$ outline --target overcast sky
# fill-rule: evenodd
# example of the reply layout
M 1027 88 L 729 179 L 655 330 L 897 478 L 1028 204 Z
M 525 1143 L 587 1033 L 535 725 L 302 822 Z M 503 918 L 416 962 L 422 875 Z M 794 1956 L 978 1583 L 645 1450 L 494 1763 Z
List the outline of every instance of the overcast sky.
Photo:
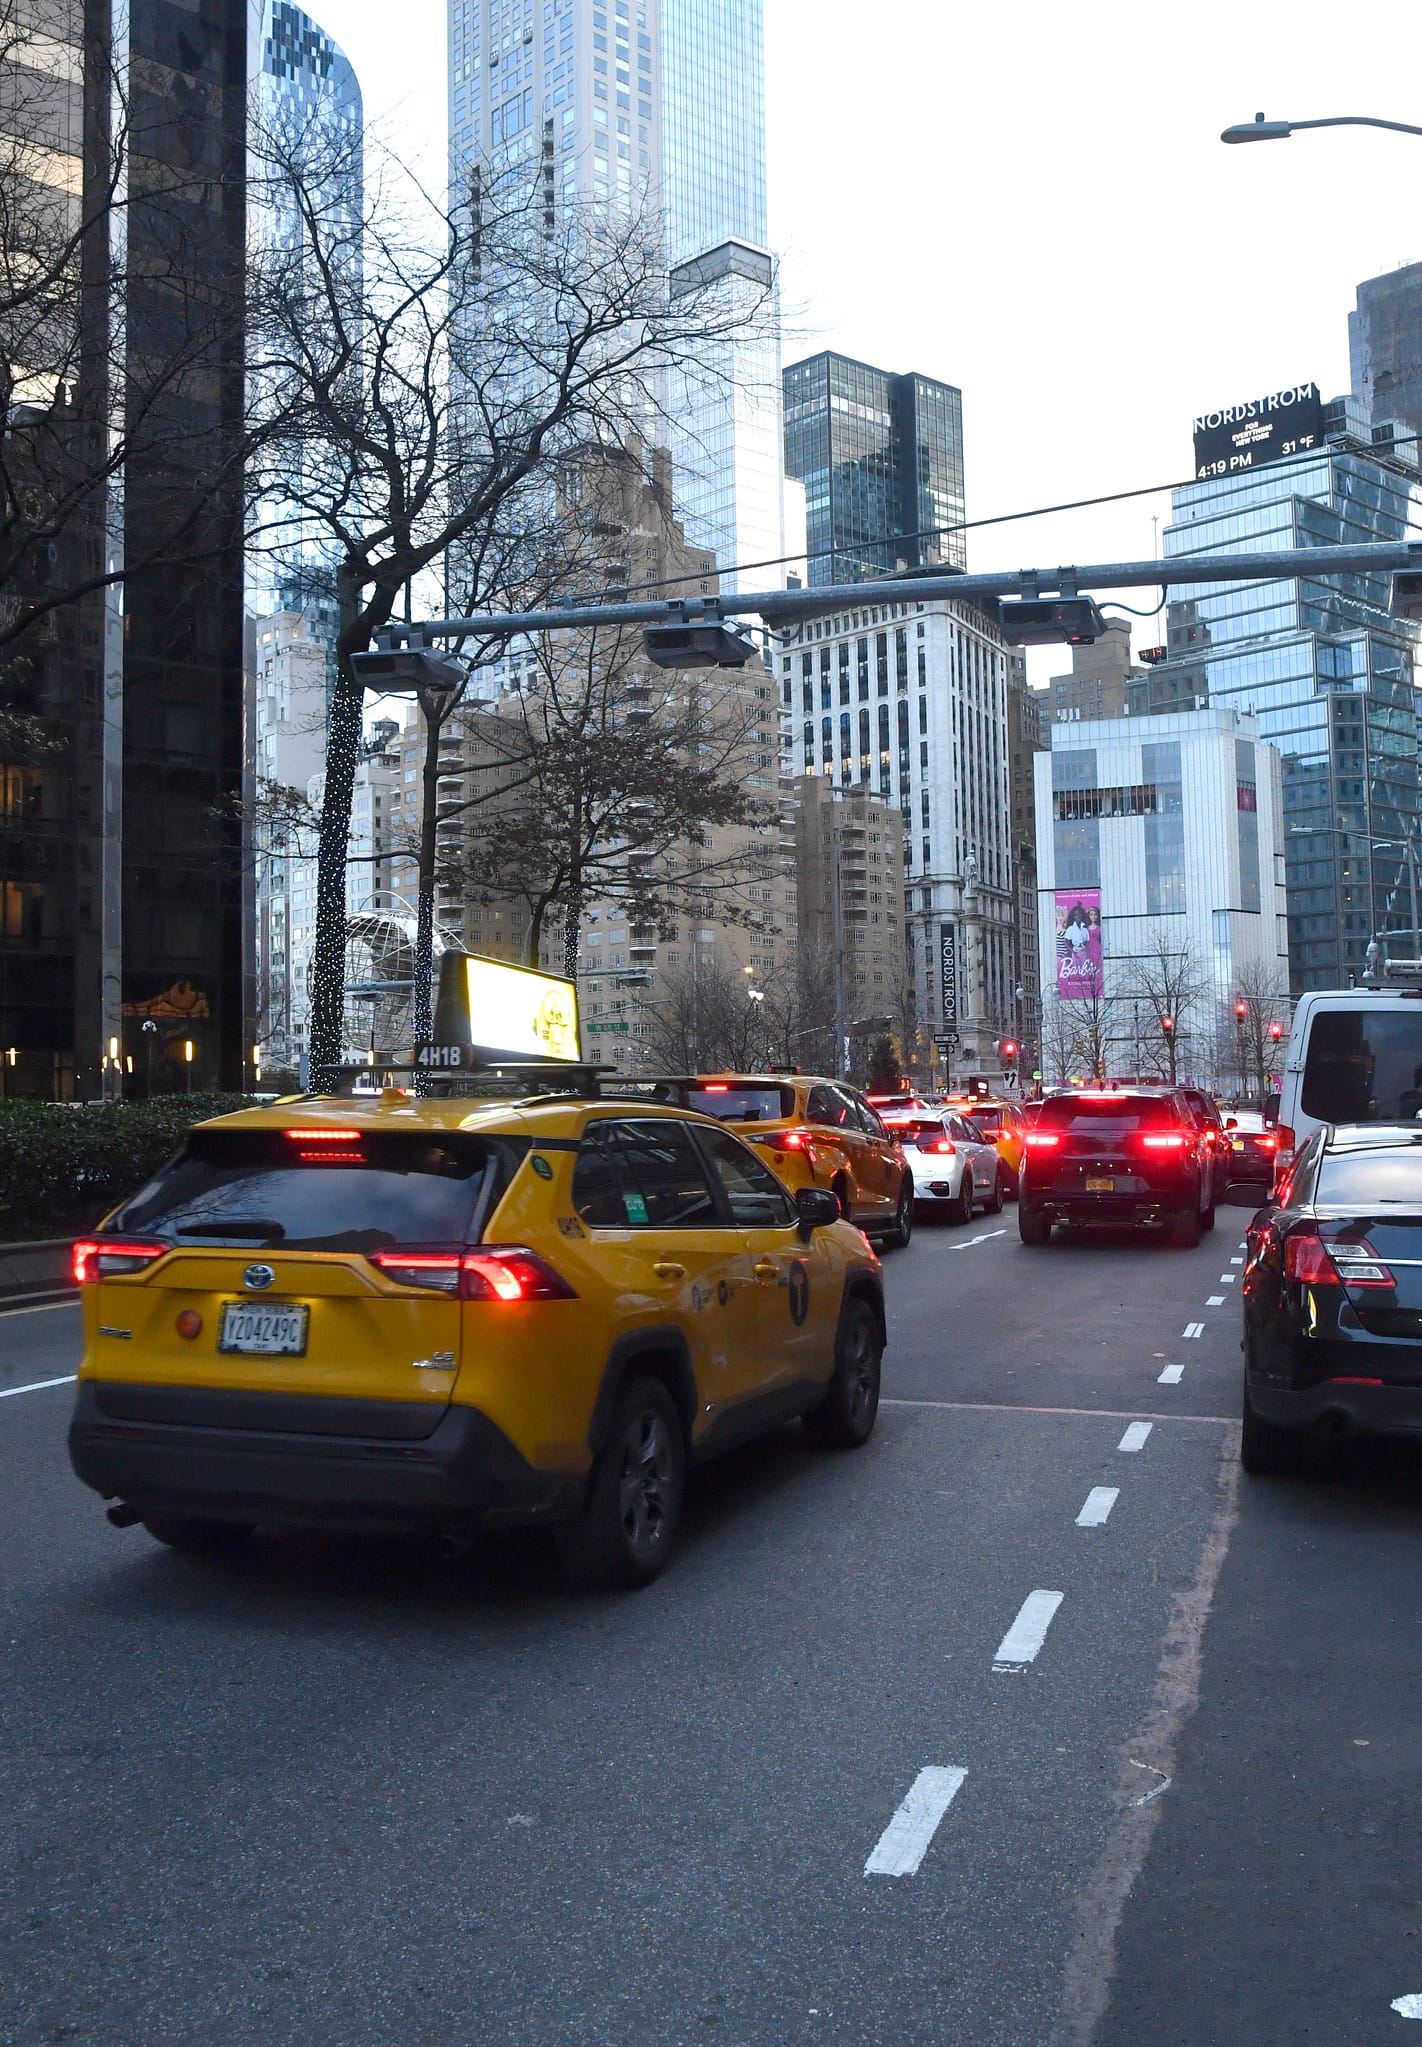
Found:
M 1263 109 L 1274 119 L 1360 112 L 1422 124 L 1422 1 L 1178 0 L 1172 8 L 1131 0 L 954 5 L 928 0 L 765 0 L 771 241 L 782 257 L 786 361 L 826 345 L 893 370 L 918 370 L 963 388 L 969 519 L 1189 477 L 1193 414 L 1313 378 L 1328 398 L 1348 388 L 1347 318 L 1357 281 L 1422 257 L 1422 139 L 1344 128 L 1241 149 L 1222 146 L 1218 131 Z M 407 0 L 395 20 L 385 0 L 306 0 L 355 63 L 373 119 L 442 162 L 445 108 L 443 0 Z M 970 568 L 1146 557 L 1155 551 L 1151 516 L 1168 517 L 1168 498 L 1141 501 L 970 534 Z

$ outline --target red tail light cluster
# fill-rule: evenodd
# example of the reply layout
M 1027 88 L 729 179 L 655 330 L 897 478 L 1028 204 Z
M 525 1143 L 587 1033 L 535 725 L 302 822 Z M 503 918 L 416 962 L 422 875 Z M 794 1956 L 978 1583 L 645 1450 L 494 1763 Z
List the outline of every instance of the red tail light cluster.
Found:
M 1140 1143 L 1145 1149 L 1162 1153 L 1178 1153 L 1186 1149 L 1189 1143 L 1189 1133 L 1183 1130 L 1159 1131 L 1148 1131 L 1140 1133 Z
M 795 1129 L 756 1135 L 755 1141 L 768 1149 L 781 1153 L 800 1152 L 809 1148 L 810 1138 L 806 1132 Z
M 371 1261 L 396 1285 L 436 1291 L 467 1301 L 517 1302 L 576 1298 L 575 1292 L 552 1267 L 524 1246 L 488 1246 L 461 1252 L 429 1252 L 401 1249 L 371 1253 Z
M 1050 1130 L 1032 1129 L 1026 1133 L 1025 1141 L 1028 1148 L 1043 1151 L 1058 1148 L 1062 1141 L 1060 1132 Z
M 919 1149 L 925 1152 L 950 1156 L 956 1156 L 956 1147 L 952 1141 L 946 1138 L 920 1141 Z
M 74 1282 L 80 1285 L 94 1283 L 106 1277 L 125 1276 L 144 1270 L 172 1247 L 167 1244 L 147 1241 L 111 1239 L 107 1240 L 82 1240 L 74 1242 L 72 1254 L 72 1271 Z
M 1367 1240 L 1325 1242 L 1315 1231 L 1295 1231 L 1285 1242 L 1285 1276 L 1299 1285 L 1391 1288 L 1396 1285 L 1395 1277 Z

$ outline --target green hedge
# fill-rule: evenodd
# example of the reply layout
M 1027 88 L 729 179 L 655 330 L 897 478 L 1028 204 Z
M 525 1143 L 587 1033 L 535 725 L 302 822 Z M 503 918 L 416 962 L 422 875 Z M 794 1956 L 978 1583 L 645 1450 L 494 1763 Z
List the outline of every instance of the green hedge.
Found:
M 44 1238 L 92 1228 L 112 1206 L 139 1186 L 177 1148 L 190 1124 L 244 1106 L 240 1094 L 194 1094 L 160 1096 L 146 1101 L 98 1106 L 75 1106 L 19 1100 L 0 1100 L 0 1242 Z

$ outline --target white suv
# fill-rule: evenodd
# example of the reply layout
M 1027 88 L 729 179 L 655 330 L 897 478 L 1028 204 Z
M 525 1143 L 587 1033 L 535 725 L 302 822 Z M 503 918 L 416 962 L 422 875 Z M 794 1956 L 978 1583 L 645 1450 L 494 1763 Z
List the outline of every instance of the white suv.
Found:
M 1001 1161 L 995 1145 L 982 1140 L 962 1116 L 921 1106 L 907 1112 L 902 1109 L 880 1110 L 887 1129 L 901 1144 L 913 1176 L 916 1209 L 921 1213 L 939 1212 L 951 1221 L 969 1222 L 977 1206 L 994 1215 L 1002 1210 L 1005 1189 Z

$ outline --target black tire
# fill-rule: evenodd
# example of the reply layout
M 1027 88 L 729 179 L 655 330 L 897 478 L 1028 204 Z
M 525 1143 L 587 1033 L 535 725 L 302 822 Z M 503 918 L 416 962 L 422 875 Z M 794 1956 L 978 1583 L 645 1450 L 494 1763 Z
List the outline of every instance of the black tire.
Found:
M 1005 1200 L 1004 1169 L 999 1168 L 995 1177 L 993 1191 L 985 1206 L 985 1212 L 989 1215 L 997 1215 L 1002 1212 Z
M 1240 1462 L 1245 1472 L 1252 1476 L 1291 1476 L 1299 1473 L 1304 1461 L 1305 1445 L 1299 1433 L 1264 1421 L 1252 1410 L 1246 1382 L 1243 1398 Z
M 912 1180 L 905 1180 L 901 1188 L 894 1221 L 884 1240 L 885 1247 L 899 1249 L 906 1248 L 912 1236 L 915 1212 L 914 1193 Z
M 604 1446 L 594 1464 L 585 1500 L 576 1517 L 554 1531 L 560 1558 L 569 1578 L 581 1585 L 624 1590 L 646 1585 L 660 1573 L 670 1556 L 682 1514 L 687 1470 L 687 1445 L 681 1419 L 666 1388 L 657 1380 L 639 1377 L 628 1384 L 619 1396 Z
M 1019 1234 L 1024 1246 L 1045 1246 L 1051 1238 L 1051 1222 L 1019 1198 L 1018 1214 Z
M 822 1400 L 804 1415 L 804 1426 L 811 1441 L 819 1448 L 846 1449 L 862 1447 L 873 1433 L 880 1394 L 882 1340 L 877 1316 L 868 1301 L 857 1299 L 848 1303 L 840 1322 L 833 1373 Z
M 212 1555 L 236 1554 L 247 1546 L 254 1532 L 252 1524 L 230 1523 L 177 1515 L 146 1518 L 142 1525 L 155 1540 L 181 1553 Z
M 1208 1232 L 1214 1229 L 1216 1222 L 1216 1204 L 1214 1199 L 1212 1198 L 1208 1207 L 1200 1216 L 1200 1227 L 1202 1232 Z
M 959 1194 L 948 1205 L 948 1220 L 954 1224 L 971 1224 L 974 1213 L 971 1173 L 965 1161 Z
M 1187 1209 L 1177 1214 L 1168 1226 L 1168 1241 L 1179 1248 L 1194 1248 L 1200 1241 L 1202 1219 L 1197 1206 L 1193 1204 Z

